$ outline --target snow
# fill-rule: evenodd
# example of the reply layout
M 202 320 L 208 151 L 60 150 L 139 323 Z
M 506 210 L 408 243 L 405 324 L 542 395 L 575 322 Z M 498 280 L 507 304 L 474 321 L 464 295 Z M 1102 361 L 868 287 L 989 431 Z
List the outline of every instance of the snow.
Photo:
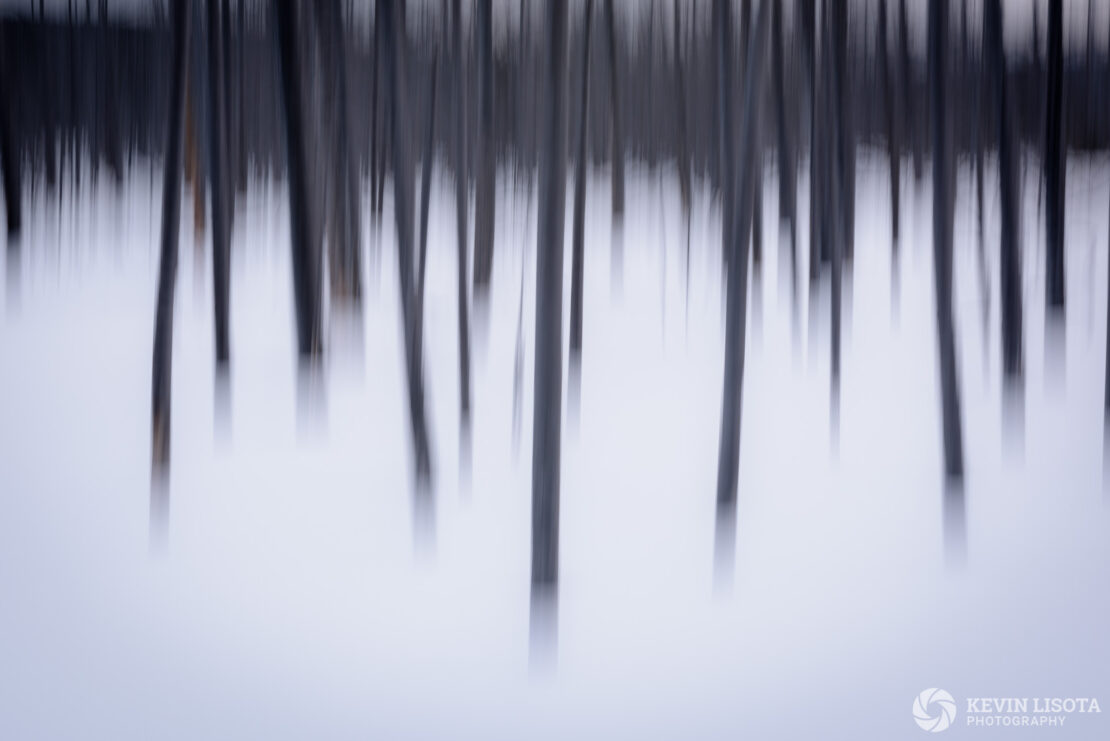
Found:
M 829 409 L 828 285 L 794 313 L 777 231 L 777 183 L 769 169 L 764 192 L 764 274 L 753 291 L 744 396 L 735 556 L 731 579 L 719 571 L 714 551 L 715 490 L 723 357 L 720 216 L 704 184 L 694 191 L 688 300 L 684 226 L 674 172 L 629 166 L 620 280 L 611 273 L 608 173 L 593 172 L 587 195 L 583 363 L 580 396 L 564 421 L 557 643 L 548 662 L 535 662 L 529 631 L 531 402 L 536 210 L 501 172 L 495 267 L 489 306 L 475 310 L 472 452 L 468 465 L 460 459 L 453 192 L 439 175 L 433 186 L 425 319 L 426 378 L 435 468 L 435 502 L 429 528 L 416 525 L 392 225 L 364 226 L 366 292 L 361 316 L 330 316 L 327 359 L 317 378 L 297 367 L 293 334 L 287 194 L 281 183 L 254 183 L 238 207 L 232 241 L 232 361 L 226 414 L 215 403 L 211 264 L 195 254 L 190 195 L 184 195 L 175 316 L 169 509 L 164 532 L 150 519 L 150 369 L 160 213 L 160 167 L 141 164 L 119 188 L 105 180 L 61 199 L 25 195 L 25 233 L 4 264 L 0 348 L 0 739 L 375 738 L 914 738 L 912 701 L 925 687 L 943 687 L 958 699 L 954 736 L 993 732 L 963 727 L 965 696 L 1110 696 L 1108 499 L 1103 492 L 1102 408 L 1107 276 L 1106 162 L 1072 157 L 1068 171 L 1068 317 L 1061 361 L 1046 358 L 1041 239 L 1034 160 L 1023 188 L 1026 371 L 1022 425 L 1004 424 L 998 344 L 997 206 L 993 164 L 987 173 L 987 238 L 992 296 L 984 345 L 969 172 L 962 168 L 955 225 L 956 318 L 966 457 L 967 553 L 962 565 L 945 556 L 941 503 L 941 458 L 928 178 L 916 188 L 906 165 L 899 291 L 892 293 L 887 173 L 881 156 L 860 150 L 855 262 L 846 288 L 841 399 L 835 447 Z M 519 440 L 514 440 L 513 370 L 522 286 L 525 355 Z M 1105 738 L 1102 715 L 1075 716 L 1053 738 Z M 805 253 L 808 184 L 799 181 L 800 247 Z

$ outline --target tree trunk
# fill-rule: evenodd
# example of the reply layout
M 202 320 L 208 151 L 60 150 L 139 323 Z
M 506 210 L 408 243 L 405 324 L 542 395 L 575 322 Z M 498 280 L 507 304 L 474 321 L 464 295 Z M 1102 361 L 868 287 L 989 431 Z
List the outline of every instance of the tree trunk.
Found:
M 736 499 L 740 444 L 742 393 L 745 352 L 748 258 L 747 245 L 752 223 L 754 197 L 760 178 L 755 166 L 761 146 L 757 107 L 762 85 L 762 69 L 769 16 L 768 3 L 760 3 L 754 31 L 748 45 L 744 70 L 744 106 L 740 129 L 739 169 L 734 171 L 732 161 L 735 150 L 732 140 L 733 112 L 729 102 L 731 55 L 731 20 L 726 0 L 715 0 L 715 24 L 719 30 L 717 55 L 720 97 L 722 177 L 725 190 L 724 206 L 723 250 L 728 253 L 724 384 L 717 489 L 718 509 L 733 507 Z
M 301 357 L 318 357 L 323 349 L 321 301 L 320 261 L 316 246 L 312 218 L 301 72 L 301 57 L 297 35 L 296 4 L 294 0 L 275 0 L 280 51 L 282 95 L 285 115 L 290 199 L 292 255 L 298 346 Z
M 1066 172 L 1066 160 L 1063 144 L 1062 118 L 1063 86 L 1062 0 L 1049 0 L 1048 33 L 1048 76 L 1044 154 L 1045 187 L 1047 193 L 1046 216 L 1046 297 L 1048 309 L 1062 314 L 1065 304 L 1064 245 L 1064 227 Z
M 0 163 L 4 190 L 7 226 L 7 233 L 14 236 L 21 232 L 21 194 L 20 161 L 14 145 L 13 128 L 15 123 L 12 117 L 11 102 L 11 90 L 9 86 L 5 43 L 0 37 Z
M 946 485 L 946 502 L 962 510 L 963 451 L 962 430 L 952 306 L 952 203 L 949 151 L 946 87 L 948 0 L 929 0 L 928 49 L 933 159 L 933 205 L 934 279 L 938 337 L 944 459 Z
M 422 161 L 420 228 L 420 236 L 417 271 L 416 300 L 415 304 L 416 310 L 422 317 L 427 254 L 428 226 L 435 141 L 436 96 L 438 72 L 438 55 L 433 51 L 432 65 L 427 114 L 428 119 Z M 422 327 L 422 319 L 416 323 Z
M 329 114 L 326 123 L 330 129 L 330 194 L 329 203 L 331 218 L 329 249 L 330 267 L 330 281 L 333 298 L 358 300 L 361 296 L 360 206 L 358 176 L 350 145 L 345 41 L 339 0 L 324 0 L 316 5 L 321 44 Z
M 849 256 L 845 247 L 850 238 L 848 232 L 848 212 L 850 208 L 845 171 L 850 167 L 844 145 L 846 136 L 843 130 L 846 126 L 843 97 L 838 93 L 844 88 L 842 77 L 845 73 L 843 63 L 845 56 L 841 47 L 842 24 L 847 21 L 840 16 L 847 11 L 842 4 L 837 4 L 826 13 L 824 26 L 826 46 L 830 51 L 826 59 L 826 87 L 833 93 L 826 96 L 829 141 L 828 146 L 829 167 L 826 174 L 830 206 L 825 215 L 827 221 L 824 226 L 828 239 L 831 269 L 830 326 L 830 415 L 835 443 L 839 428 L 842 304 L 842 273 L 845 259 Z
M 153 351 L 152 408 L 152 470 L 159 477 L 166 472 L 169 464 L 173 310 L 177 266 L 182 167 L 182 135 L 186 69 L 191 14 L 188 0 L 177 0 L 173 4 L 173 67 L 170 92 L 167 139 L 164 169 L 161 243 Z
M 887 0 L 878 0 L 879 47 L 878 51 L 879 61 L 878 66 L 884 97 L 884 120 L 888 145 L 891 200 L 892 238 L 892 254 L 896 265 L 899 247 L 900 225 L 900 150 L 897 133 L 895 91 L 889 67 Z
M 837 186 L 840 190 L 840 214 L 842 239 L 839 245 L 842 258 L 851 261 L 854 256 L 854 226 L 856 150 L 854 121 L 847 53 L 848 33 L 848 11 L 846 2 L 835 2 L 831 10 L 830 17 L 833 23 L 832 50 L 837 71 L 834 90 L 838 135 L 835 142 L 839 180 Z
M 579 114 L 574 201 L 572 243 L 572 268 L 569 351 L 572 375 L 580 370 L 582 343 L 582 319 L 583 285 L 585 188 L 588 130 L 590 47 L 593 0 L 586 0 L 580 106 Z
M 804 41 L 810 97 L 810 172 L 809 193 L 810 201 L 808 274 L 811 289 L 815 287 L 820 265 L 820 236 L 819 225 L 822 218 L 820 205 L 821 157 L 817 123 L 820 109 L 820 86 L 817 80 L 816 12 L 814 0 L 801 0 L 801 24 Z
M 682 11 L 679 0 L 674 0 L 674 64 L 676 83 L 677 104 L 676 109 L 677 133 L 677 148 L 676 163 L 679 177 L 680 195 L 686 230 L 685 251 L 685 296 L 686 310 L 688 315 L 689 300 L 690 260 L 691 256 L 690 245 L 692 189 L 687 117 L 686 68 L 683 58 L 681 20 Z
M 1022 273 L 1018 207 L 1020 186 L 1015 165 L 1016 154 L 1011 129 L 1012 115 L 1008 98 L 1006 63 L 1002 31 L 1003 27 L 1001 0 L 987 0 L 985 8 L 985 51 L 988 55 L 993 81 L 998 142 L 1001 220 L 1000 269 L 1002 356 L 1004 378 L 1014 381 L 1020 379 L 1023 369 Z
M 226 370 L 229 360 L 229 229 L 226 210 L 228 203 L 227 156 L 224 121 L 226 114 L 223 97 L 220 93 L 224 80 L 223 47 L 219 42 L 221 36 L 219 0 L 207 0 L 208 48 L 208 125 L 210 190 L 212 195 L 212 231 L 214 307 L 216 361 L 218 369 Z M 199 191 L 203 198 L 203 187 Z
M 223 50 L 220 62 L 221 74 L 220 87 L 223 107 L 221 116 L 224 140 L 224 156 L 222 164 L 222 175 L 224 179 L 225 217 L 227 228 L 227 235 L 231 233 L 234 220 L 235 195 L 232 178 L 234 171 L 233 164 L 237 158 L 237 152 L 240 145 L 235 136 L 236 130 L 233 119 L 233 100 L 232 87 L 234 76 L 231 69 L 233 61 L 231 49 L 231 29 L 230 0 L 221 0 L 221 31 Z
M 920 125 L 914 103 L 917 93 L 914 86 L 914 77 L 912 56 L 910 52 L 907 13 L 905 0 L 899 0 L 899 34 L 898 43 L 901 62 L 904 132 L 913 157 L 913 169 L 915 182 L 919 183 L 923 174 L 923 156 L 921 142 Z
M 417 482 L 421 488 L 431 486 L 432 464 L 426 417 L 422 373 L 422 313 L 416 302 L 421 299 L 414 284 L 413 247 L 413 181 L 412 162 L 409 151 L 408 127 L 412 124 L 408 115 L 406 71 L 406 39 L 403 0 L 378 0 L 377 17 L 383 21 L 385 76 L 390 112 L 391 143 L 394 179 L 394 205 L 398 245 L 398 267 L 406 362 L 406 372 L 411 430 L 413 436 Z
M 370 119 L 369 123 L 370 135 L 370 151 L 369 172 L 371 213 L 372 219 L 378 215 L 378 180 L 377 176 L 381 145 L 380 107 L 379 102 L 380 97 L 379 86 L 382 37 L 380 20 L 375 18 L 374 22 L 371 79 Z
M 758 276 L 762 262 L 762 208 L 763 152 L 762 145 L 756 150 L 750 166 L 754 168 L 755 178 L 755 186 L 752 192 L 752 209 L 751 242 L 753 268 Z M 748 60 L 747 51 L 751 43 L 751 10 L 752 0 L 741 0 L 741 39 L 740 54 L 744 62 L 743 70 L 745 86 L 747 83 L 747 68 Z M 754 100 L 757 110 L 762 108 L 762 95 Z M 746 88 L 743 88 L 741 94 L 746 94 Z
M 493 66 L 492 15 L 491 0 L 477 0 L 479 104 L 479 130 L 478 175 L 476 195 L 475 233 L 473 279 L 476 300 L 488 292 L 492 270 L 495 216 L 496 180 L 496 144 L 494 140 L 494 89 Z
M 567 6 L 564 0 L 549 0 L 544 18 L 547 38 L 540 120 L 539 213 L 537 254 L 533 457 L 532 464 L 532 545 L 531 578 L 533 588 L 553 588 L 558 581 L 561 426 L 561 374 L 563 241 L 564 237 L 566 146 L 566 71 Z
M 795 194 L 796 190 L 793 151 L 791 147 L 785 103 L 786 95 L 784 76 L 782 2 L 774 2 L 772 28 L 772 56 L 776 114 L 778 135 L 779 203 L 780 224 L 784 219 L 789 229 L 791 264 L 791 288 L 793 298 L 797 299 L 797 281 L 798 261 L 796 241 L 795 204 Z
M 612 136 L 611 146 L 612 150 L 612 211 L 615 224 L 623 223 L 625 206 L 624 187 L 624 146 L 620 92 L 620 80 L 613 0 L 605 0 L 605 9 L 608 40 L 610 87 L 610 109 Z
M 470 359 L 468 295 L 467 290 L 467 266 L 468 168 L 466 152 L 466 79 L 462 38 L 461 0 L 452 0 L 452 43 L 454 52 L 456 89 L 454 100 L 455 110 L 454 149 L 457 241 L 457 300 L 460 383 L 460 423 L 464 438 L 470 433 Z

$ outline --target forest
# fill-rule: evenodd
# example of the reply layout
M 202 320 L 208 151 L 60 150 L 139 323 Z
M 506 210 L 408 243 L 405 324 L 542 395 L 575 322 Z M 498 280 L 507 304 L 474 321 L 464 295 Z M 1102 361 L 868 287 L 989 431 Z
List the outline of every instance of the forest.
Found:
M 866 286 L 880 285 L 892 317 L 913 298 L 929 318 L 925 396 L 938 441 L 922 447 L 947 564 L 965 564 L 975 536 L 968 512 L 993 486 L 967 473 L 983 463 L 981 407 L 999 399 L 998 428 L 1035 427 L 1042 390 L 1027 380 L 1076 351 L 1071 334 L 1098 325 L 1097 363 L 1083 354 L 1084 378 L 1098 376 L 1099 447 L 1110 411 L 1110 273 L 1105 218 L 1110 116 L 1110 12 L 1097 0 L 513 0 L 172 0 L 145 4 L 29 1 L 5 3 L 0 21 L 0 137 L 9 293 L 82 208 L 108 211 L 87 198 L 150 200 L 151 235 L 135 235 L 152 261 L 144 284 L 154 296 L 141 320 L 150 529 L 166 535 L 170 505 L 190 496 L 188 460 L 204 425 L 176 422 L 184 382 L 177 331 L 196 301 L 180 284 L 199 270 L 214 415 L 239 417 L 228 409 L 269 370 L 232 380 L 242 343 L 284 321 L 282 310 L 238 296 L 259 244 L 276 240 L 258 225 L 279 214 L 296 387 L 330 391 L 333 357 L 352 341 L 336 329 L 345 317 L 386 316 L 398 342 L 374 346 L 367 328 L 356 351 L 395 364 L 400 381 L 384 391 L 404 413 L 365 420 L 374 432 L 352 449 L 395 438 L 415 521 L 433 522 L 460 476 L 477 490 L 500 487 L 521 443 L 526 464 L 528 576 L 532 640 L 556 630 L 563 581 L 562 501 L 582 479 L 577 468 L 568 479 L 565 446 L 595 420 L 597 457 L 624 456 L 603 491 L 632 486 L 636 435 L 669 427 L 667 413 L 596 421 L 597 378 L 642 389 L 648 410 L 682 386 L 710 385 L 713 411 L 662 448 L 707 468 L 706 478 L 668 486 L 713 508 L 714 574 L 728 584 L 745 536 L 745 501 L 756 491 L 743 462 L 802 405 L 819 403 L 828 416 L 797 427 L 789 444 L 815 437 L 830 460 L 863 447 L 865 464 L 884 467 L 884 426 L 857 443 L 859 378 Z M 662 355 L 591 372 L 614 356 L 605 342 L 640 341 L 594 309 L 645 292 L 636 319 L 695 337 L 698 323 L 711 339 L 713 365 L 690 382 L 668 372 Z M 749 376 L 777 332 L 821 374 L 821 394 L 786 400 L 768 390 L 765 370 Z M 507 436 L 482 433 L 495 408 L 512 430 Z M 981 384 L 969 367 L 973 340 L 985 359 Z M 280 452 L 243 465 L 281 470 Z M 876 252 L 882 253 L 881 281 L 869 278 Z M 80 375 L 79 358 L 55 360 Z M 893 341 L 875 356 L 899 352 Z

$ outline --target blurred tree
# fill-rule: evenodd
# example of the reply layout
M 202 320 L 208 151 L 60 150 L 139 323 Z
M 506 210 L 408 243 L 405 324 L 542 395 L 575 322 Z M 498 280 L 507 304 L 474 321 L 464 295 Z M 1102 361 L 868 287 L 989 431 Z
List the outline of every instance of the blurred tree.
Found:
M 479 111 L 477 179 L 476 188 L 473 282 L 476 301 L 488 292 L 492 272 L 494 241 L 496 189 L 496 167 L 497 163 L 494 124 L 494 91 L 492 20 L 491 0 L 477 0 L 478 64 Z
M 162 223 L 152 368 L 152 473 L 160 479 L 168 471 L 170 447 L 170 430 L 173 310 L 178 254 L 178 242 L 182 164 L 182 136 L 185 83 L 191 13 L 189 0 L 174 0 L 173 5 L 173 65 L 170 89 L 163 186 Z M 0 153 L 6 166 L 9 160 L 5 153 Z M 9 210 L 9 232 L 11 228 L 11 210 Z
M 415 283 L 413 231 L 413 167 L 409 149 L 408 127 L 412 125 L 408 112 L 407 41 L 403 0 L 377 0 L 377 17 L 383 25 L 383 60 L 390 115 L 390 139 L 393 159 L 394 199 L 398 257 L 398 271 L 404 338 L 406 374 L 410 422 L 414 447 L 416 475 L 419 489 L 425 489 L 431 486 L 432 464 L 424 397 L 422 367 L 423 350 L 422 297 Z
M 543 69 L 539 146 L 539 216 L 537 249 L 533 457 L 532 462 L 532 545 L 531 578 L 533 590 L 553 588 L 558 581 L 560 472 L 561 458 L 562 290 L 566 173 L 566 80 L 567 10 L 565 0 L 548 0 L 544 17 L 546 57 Z
M 928 27 L 928 52 L 933 164 L 933 250 L 935 298 L 938 336 L 945 480 L 949 497 L 958 493 L 962 505 L 962 484 L 964 472 L 962 430 L 952 304 L 952 183 L 949 170 L 950 164 L 949 118 L 946 77 L 948 48 L 947 41 L 948 11 L 947 0 L 930 0 Z
M 1002 356 L 1003 370 L 1006 378 L 1015 381 L 1020 379 L 1023 367 L 1022 332 L 1022 273 L 1018 205 L 1020 183 L 1015 164 L 1016 155 L 1011 130 L 1013 115 L 1010 107 L 1003 33 L 1003 18 L 1001 0 L 986 0 L 984 11 L 984 47 L 991 72 L 998 148 L 1001 220 L 1000 265 L 1000 285 Z
M 584 241 L 584 219 L 586 179 L 587 129 L 589 105 L 590 46 L 593 0 L 585 0 L 584 38 L 578 130 L 572 234 L 572 257 L 569 355 L 571 374 L 580 372 L 582 345 L 582 320 Z
M 1048 33 L 1048 74 L 1044 155 L 1045 188 L 1047 193 L 1046 216 L 1046 298 L 1048 308 L 1054 312 L 1063 312 L 1065 301 L 1064 252 L 1064 228 L 1066 173 L 1066 162 L 1062 123 L 1063 93 L 1063 61 L 1062 0 L 1049 0 Z

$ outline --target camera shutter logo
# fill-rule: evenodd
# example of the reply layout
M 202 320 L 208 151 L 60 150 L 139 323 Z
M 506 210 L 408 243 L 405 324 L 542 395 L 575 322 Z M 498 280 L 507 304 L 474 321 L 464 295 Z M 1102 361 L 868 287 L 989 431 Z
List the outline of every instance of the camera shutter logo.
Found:
M 926 731 L 939 732 L 946 730 L 954 720 L 956 713 L 956 703 L 952 695 L 943 689 L 930 688 L 921 692 L 916 698 L 913 704 L 913 712 L 914 718 L 919 727 Z

